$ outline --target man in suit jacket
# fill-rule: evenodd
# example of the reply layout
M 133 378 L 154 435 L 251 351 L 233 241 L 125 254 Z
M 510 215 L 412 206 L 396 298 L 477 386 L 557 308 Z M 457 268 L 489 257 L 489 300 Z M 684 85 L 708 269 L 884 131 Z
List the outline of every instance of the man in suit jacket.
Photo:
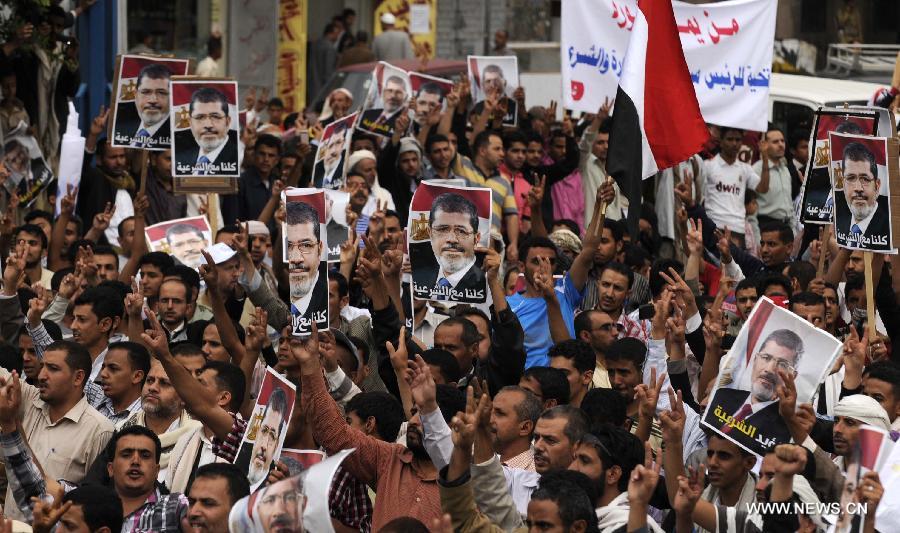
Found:
M 750 391 L 731 388 L 719 388 L 713 397 L 710 410 L 704 422 L 744 444 L 749 448 L 758 450 L 768 448 L 759 441 L 773 440 L 778 443 L 789 441 L 790 437 L 787 427 L 779 413 L 779 399 L 776 392 L 776 388 L 780 382 L 779 371 L 796 376 L 799 363 L 804 350 L 803 340 L 791 329 L 779 329 L 771 332 L 761 344 L 759 350 L 751 360 L 751 378 Z M 744 432 L 723 420 L 726 418 L 733 418 L 734 423 L 743 423 Z
M 224 144 L 220 146 L 220 149 L 206 156 L 210 163 L 204 164 L 198 160 L 203 155 L 192 134 L 186 130 L 175 134 L 176 153 L 175 166 L 172 173 L 177 176 L 187 176 L 204 175 L 208 176 L 231 175 L 239 175 L 238 158 L 238 149 L 237 132 L 229 130 Z
M 295 317 L 302 317 L 307 326 L 303 328 L 304 333 L 310 331 L 312 321 L 316 320 L 319 328 L 323 329 L 328 327 L 327 315 L 328 305 L 327 270 L 326 263 L 322 262 L 315 270 L 316 275 L 310 292 L 300 296 L 300 292 L 294 288 L 298 285 L 292 282 L 291 287 L 291 314 Z M 290 273 L 293 282 L 294 273 Z
M 431 291 L 431 299 L 471 302 L 484 302 L 486 298 L 486 279 L 482 270 L 476 263 L 475 248 L 480 240 L 477 209 L 471 201 L 458 193 L 444 193 L 435 198 L 430 211 L 429 221 L 431 249 L 437 264 L 429 262 L 417 268 L 414 260 L 413 277 L 416 287 Z
M 316 188 L 335 189 L 339 189 L 343 184 L 343 178 L 344 152 L 337 152 L 336 160 L 329 158 L 327 154 L 324 159 L 316 162 L 313 172 L 313 183 Z
M 117 105 L 114 129 L 115 145 L 128 145 L 141 148 L 166 149 L 170 148 L 169 95 L 169 86 L 171 71 L 163 64 L 150 64 L 142 68 L 138 76 L 133 105 L 129 102 L 122 102 Z
M 506 112 L 502 118 L 502 124 L 505 126 L 517 126 L 518 116 L 517 102 L 513 99 L 507 96 L 503 96 L 502 98 L 506 103 Z M 472 114 L 478 116 L 482 114 L 484 109 L 484 100 L 475 103 Z
M 888 238 L 890 232 L 888 200 L 880 195 L 881 181 L 878 176 L 875 156 L 867 146 L 858 142 L 851 142 L 846 145 L 843 151 L 842 166 L 843 187 L 845 206 L 838 205 L 839 230 L 846 232 L 848 244 L 867 249 L 882 250 L 890 249 L 890 242 Z
M 502 125 L 516 126 L 518 113 L 517 102 L 506 95 L 507 80 L 501 68 L 497 65 L 493 64 L 489 64 L 483 69 L 481 79 L 481 87 L 486 98 L 495 97 L 500 101 L 506 101 L 506 112 L 502 119 Z M 482 114 L 484 107 L 484 100 L 477 102 L 473 111 L 476 116 Z
M 406 112 L 407 94 L 406 82 L 400 76 L 391 75 L 384 81 L 381 93 L 383 109 L 370 109 L 364 112 L 361 118 L 360 127 L 366 130 L 380 135 L 389 136 L 393 135 L 395 122 L 402 112 Z
M 321 259 L 324 245 L 320 237 L 320 217 L 316 209 L 309 204 L 298 202 L 288 202 L 286 206 L 286 242 L 290 288 L 291 313 L 295 318 L 294 332 L 308 333 L 311 329 L 311 323 L 314 319 L 320 328 L 328 328 L 328 294 L 326 265 Z
M 168 116 L 154 127 L 148 128 L 142 120 L 135 107 L 129 102 L 119 103 L 117 108 L 114 137 L 118 145 L 126 144 L 130 146 L 142 148 L 169 149 L 171 145 L 171 137 L 170 124 Z M 139 135 L 140 130 L 148 131 L 149 137 L 145 134 Z
M 337 124 L 329 136 L 320 147 L 321 157 L 315 164 L 313 171 L 313 183 L 316 188 L 337 189 L 343 185 L 343 175 L 344 155 L 347 147 L 349 128 L 342 122 Z
M 425 295 L 424 291 L 419 293 L 426 297 L 437 300 L 445 300 L 480 303 L 486 299 L 486 278 L 482 269 L 473 262 L 470 267 L 464 272 L 457 283 L 451 286 L 456 294 L 450 297 L 439 294 L 435 296 Z M 413 274 L 417 289 L 424 289 L 428 291 L 440 291 L 442 286 L 439 282 L 442 276 L 438 264 L 430 267 L 414 269 Z M 473 296 L 465 296 L 468 290 Z M 448 281 L 454 278 L 448 276 Z
M 349 230 L 348 226 L 342 225 L 332 218 L 326 226 L 327 242 L 329 249 L 329 259 L 339 259 L 341 245 L 349 239 Z
M 758 437 L 765 439 L 773 439 L 779 443 L 789 442 L 791 437 L 786 424 L 780 416 L 778 399 L 758 410 L 735 422 L 743 421 L 745 429 L 751 427 L 756 429 L 752 436 L 746 434 L 735 428 L 731 428 L 714 414 L 716 409 L 720 407 L 726 416 L 733 416 L 740 411 L 742 406 L 748 404 L 748 399 L 750 392 L 737 389 L 721 388 L 716 391 L 711 402 L 712 407 L 705 421 L 712 426 L 752 449 L 751 443 Z
M 239 176 L 237 132 L 230 128 L 231 120 L 227 98 L 221 91 L 206 86 L 194 92 L 189 106 L 190 120 L 190 134 L 194 141 L 191 145 L 186 130 L 176 134 L 176 168 L 174 174 L 178 176 Z

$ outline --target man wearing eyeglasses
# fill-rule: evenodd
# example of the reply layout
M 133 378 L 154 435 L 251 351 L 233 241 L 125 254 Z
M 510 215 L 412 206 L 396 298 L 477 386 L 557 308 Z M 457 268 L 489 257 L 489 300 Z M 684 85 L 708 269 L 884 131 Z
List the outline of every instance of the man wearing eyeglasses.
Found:
M 622 326 L 615 321 L 609 314 L 603 311 L 591 309 L 578 314 L 574 319 L 575 337 L 588 343 L 593 350 L 596 362 L 592 378 L 592 388 L 611 388 L 608 372 L 605 363 L 605 353 L 617 339 Z
M 260 495 L 258 507 L 259 520 L 264 533 L 287 531 L 305 531 L 303 524 L 303 512 L 305 508 L 307 499 L 303 491 L 302 477 L 291 477 L 277 482 L 267 487 Z
M 782 383 L 778 374 L 779 370 L 795 377 L 804 349 L 803 340 L 791 329 L 779 329 L 771 332 L 761 344 L 759 349 L 750 361 L 751 381 L 749 391 L 732 388 L 720 388 L 714 393 L 705 423 L 720 429 L 739 442 L 748 442 L 773 439 L 778 443 L 790 441 L 790 434 L 779 413 L 779 399 L 776 388 Z
M 483 270 L 476 264 L 475 249 L 480 239 L 478 228 L 478 214 L 475 206 L 471 201 L 456 193 L 443 193 L 435 199 L 430 211 L 429 223 L 431 246 L 437 264 L 428 264 L 413 271 L 413 278 L 416 292 L 421 295 L 423 291 L 428 299 L 468 302 L 483 302 L 486 298 L 486 280 Z
M 195 226 L 183 223 L 179 223 L 171 226 L 166 230 L 166 239 L 172 255 L 181 263 L 196 270 L 203 261 L 202 250 L 206 249 L 209 245 L 208 241 L 201 230 Z
M 216 176 L 225 175 L 237 175 L 239 170 L 237 165 L 238 157 L 237 132 L 231 128 L 231 120 L 228 100 L 222 92 L 214 88 L 206 87 L 194 91 L 189 107 L 190 121 L 190 130 L 194 143 L 193 147 L 186 137 L 178 136 L 176 155 L 176 175 Z
M 843 198 L 845 202 L 838 201 L 836 207 L 837 226 L 838 238 L 843 237 L 848 246 L 874 250 L 886 250 L 890 248 L 889 235 L 889 210 L 886 197 L 880 194 L 881 186 L 875 156 L 867 146 L 858 142 L 851 142 L 844 148 L 841 166 L 843 178 Z
M 295 322 L 306 323 L 305 331 L 310 331 L 312 319 L 316 320 L 320 328 L 327 328 L 327 275 L 325 271 L 325 263 L 321 261 L 323 246 L 320 236 L 320 219 L 317 210 L 307 203 L 293 201 L 286 204 L 286 244 L 290 287 L 291 313 L 295 318 Z
M 137 148 L 166 149 L 170 147 L 169 96 L 169 83 L 172 73 L 165 65 L 154 63 L 143 67 L 138 75 L 133 108 L 130 102 L 119 103 L 115 124 L 115 136 L 117 144 L 129 144 Z

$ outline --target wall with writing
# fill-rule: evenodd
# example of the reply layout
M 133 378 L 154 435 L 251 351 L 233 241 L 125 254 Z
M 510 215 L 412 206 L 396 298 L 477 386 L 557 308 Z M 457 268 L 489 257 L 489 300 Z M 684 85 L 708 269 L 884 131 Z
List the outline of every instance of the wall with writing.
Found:
M 279 11 L 273 8 L 272 0 L 241 0 L 243 1 L 230 3 L 229 59 L 230 73 L 243 87 L 249 85 L 272 88 L 275 81 L 277 54 L 278 23 Z
M 276 92 L 278 97 L 282 99 L 288 112 L 301 111 L 306 100 L 307 31 L 308 12 L 307 0 L 280 0 L 278 43 L 277 52 L 277 71 Z

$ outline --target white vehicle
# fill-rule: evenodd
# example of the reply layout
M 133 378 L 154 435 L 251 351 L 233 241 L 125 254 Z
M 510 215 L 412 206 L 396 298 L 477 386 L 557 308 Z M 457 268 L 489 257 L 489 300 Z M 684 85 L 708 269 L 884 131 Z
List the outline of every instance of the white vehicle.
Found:
M 799 128 L 812 129 L 814 113 L 820 106 L 839 107 L 845 105 L 866 105 L 876 91 L 883 86 L 878 84 L 837 79 L 774 73 L 771 78 L 768 121 L 783 129 L 789 135 Z

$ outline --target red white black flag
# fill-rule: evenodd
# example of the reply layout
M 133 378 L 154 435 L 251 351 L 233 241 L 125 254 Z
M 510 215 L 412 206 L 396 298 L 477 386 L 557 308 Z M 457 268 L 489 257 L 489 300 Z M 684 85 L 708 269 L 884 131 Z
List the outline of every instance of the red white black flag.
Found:
M 682 48 L 670 0 L 640 0 L 616 97 L 611 126 L 607 170 L 629 200 L 628 227 L 632 235 L 636 235 L 640 213 L 642 180 L 687 159 L 699 150 L 708 137 L 708 131 L 701 114 Z

